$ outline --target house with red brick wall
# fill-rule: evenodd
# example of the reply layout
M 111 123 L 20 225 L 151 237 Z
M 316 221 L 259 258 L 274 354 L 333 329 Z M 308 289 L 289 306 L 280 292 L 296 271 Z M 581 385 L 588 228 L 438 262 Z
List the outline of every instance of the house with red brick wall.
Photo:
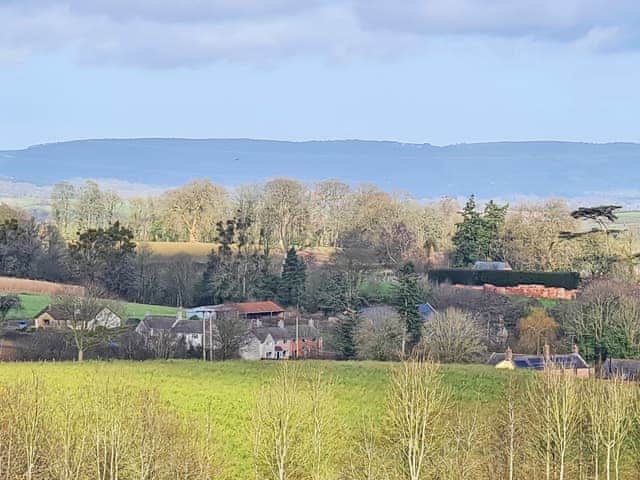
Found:
M 256 327 L 251 329 L 249 341 L 242 348 L 240 354 L 243 359 L 250 360 L 278 360 L 316 358 L 323 352 L 323 340 L 319 330 L 314 326 L 313 319 L 303 324 L 285 326 L 284 320 L 280 320 L 277 327 Z

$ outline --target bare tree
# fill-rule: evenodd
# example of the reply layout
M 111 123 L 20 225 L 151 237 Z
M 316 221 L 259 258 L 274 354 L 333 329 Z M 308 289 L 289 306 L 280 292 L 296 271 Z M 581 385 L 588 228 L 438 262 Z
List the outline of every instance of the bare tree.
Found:
M 443 312 L 439 312 L 431 316 L 425 326 L 425 332 L 423 336 L 422 348 L 440 362 L 449 363 L 468 363 L 483 353 L 482 336 L 481 331 L 470 316 L 460 310 L 449 308 Z
M 387 453 L 387 449 L 383 441 L 380 437 L 379 429 L 376 422 L 372 418 L 364 417 L 361 423 L 356 439 L 352 444 L 354 447 L 351 452 L 344 476 L 349 480 L 389 480 L 392 478 L 389 470 L 389 461 Z
M 74 229 L 76 221 L 74 209 L 74 204 L 76 197 L 76 190 L 73 184 L 66 182 L 61 182 L 54 185 L 51 195 L 51 206 L 53 219 L 62 234 L 67 237 L 75 233 Z
M 267 182 L 264 191 L 264 221 L 273 225 L 278 239 L 283 252 L 288 251 L 293 241 L 303 228 L 308 214 L 307 201 L 307 193 L 303 185 L 298 181 L 282 178 Z
M 612 353 L 621 357 L 634 356 L 640 347 L 640 310 L 639 291 L 637 285 L 619 280 L 609 279 L 598 279 L 587 284 L 582 287 L 575 301 L 569 304 L 564 315 L 563 324 L 565 331 L 574 337 L 576 341 L 587 355 L 595 357 L 599 365 Z
M 392 307 L 372 307 L 366 310 L 366 313 L 360 316 L 360 321 L 356 327 L 354 339 L 358 358 L 384 361 L 401 359 L 404 344 L 407 335 L 405 323 Z
M 275 377 L 258 395 L 257 402 L 252 418 L 253 434 L 253 452 L 257 478 L 269 478 L 275 480 L 291 480 L 306 472 L 305 452 L 300 437 L 305 431 L 304 424 L 305 420 L 301 406 L 301 372 L 299 367 L 285 362 L 279 369 Z
M 441 385 L 437 365 L 429 361 L 419 360 L 411 360 L 401 364 L 394 372 L 388 399 L 388 434 L 389 446 L 396 454 L 397 466 L 403 478 L 410 480 L 420 480 L 434 473 L 437 466 L 433 460 L 441 445 L 446 427 L 445 416 L 450 407 L 449 392 Z
M 346 227 L 346 217 L 350 191 L 350 187 L 342 182 L 334 180 L 326 180 L 316 184 L 312 193 L 311 212 L 311 221 L 319 246 L 338 247 L 340 237 Z
M 179 188 L 167 192 L 162 199 L 164 206 L 164 216 L 165 222 L 177 231 L 180 235 L 185 234 L 189 242 L 203 241 L 207 230 L 223 217 L 225 209 L 226 195 L 225 190 L 207 180 L 196 180 Z
M 529 421 L 528 425 L 531 436 L 539 447 L 540 459 L 544 466 L 544 477 L 548 480 L 552 478 L 554 472 L 557 480 L 564 480 L 570 477 L 570 462 L 575 458 L 574 451 L 577 447 L 576 441 L 579 430 L 581 411 L 580 400 L 581 396 L 578 382 L 575 377 L 565 374 L 563 370 L 552 367 L 548 367 L 541 376 L 535 379 L 529 391 Z
M 97 292 L 88 289 L 84 296 L 60 296 L 55 301 L 55 305 L 65 322 L 65 328 L 70 334 L 77 352 L 77 360 L 81 362 L 84 358 L 85 352 L 90 348 L 104 342 L 107 336 L 106 329 L 96 325 L 96 318 L 106 307 L 114 313 L 120 311 L 117 302 L 106 300 L 98 296 Z
M 226 360 L 236 358 L 242 347 L 246 346 L 250 339 L 250 326 L 247 320 L 242 319 L 238 317 L 237 312 L 218 312 L 214 325 L 213 339 L 219 354 L 221 360 Z

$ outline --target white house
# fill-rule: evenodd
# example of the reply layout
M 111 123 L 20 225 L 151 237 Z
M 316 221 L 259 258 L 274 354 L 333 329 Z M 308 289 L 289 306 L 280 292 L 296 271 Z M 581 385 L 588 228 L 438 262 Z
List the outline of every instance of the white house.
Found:
M 147 315 L 141 321 L 136 328 L 136 332 L 148 338 L 159 337 L 173 337 L 177 340 L 184 340 L 187 347 L 196 348 L 201 348 L 203 344 L 203 335 L 209 335 L 213 333 L 209 331 L 210 325 L 210 321 L 205 321 L 204 323 L 200 320 L 184 320 L 174 315 Z M 215 324 L 210 326 L 215 329 Z
M 43 328 L 74 328 L 73 321 L 70 314 L 69 309 L 60 305 L 51 304 L 36 315 L 34 319 L 34 325 L 36 329 Z M 105 307 L 92 319 L 87 324 L 87 328 L 92 330 L 98 327 L 110 329 L 118 328 L 122 326 L 122 319 L 110 309 Z

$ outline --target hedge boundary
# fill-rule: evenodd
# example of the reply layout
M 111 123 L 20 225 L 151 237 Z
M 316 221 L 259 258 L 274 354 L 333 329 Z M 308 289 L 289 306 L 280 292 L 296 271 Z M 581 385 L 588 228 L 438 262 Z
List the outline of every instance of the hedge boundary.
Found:
M 533 272 L 506 270 L 483 270 L 461 269 L 435 269 L 428 272 L 429 280 L 438 283 L 446 283 L 475 286 L 481 286 L 485 284 L 490 284 L 499 287 L 513 287 L 521 285 L 542 285 L 546 287 L 564 288 L 570 290 L 576 290 L 580 284 L 580 275 L 576 272 Z

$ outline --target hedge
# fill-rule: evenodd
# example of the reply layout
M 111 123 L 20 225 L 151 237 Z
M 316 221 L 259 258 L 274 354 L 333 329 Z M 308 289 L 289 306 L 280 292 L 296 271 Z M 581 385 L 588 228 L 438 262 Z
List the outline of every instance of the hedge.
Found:
M 501 287 L 506 287 L 522 285 L 542 285 L 548 287 L 558 287 L 573 290 L 579 287 L 580 281 L 580 277 L 578 273 L 574 272 L 530 272 L 507 270 L 483 270 L 461 269 L 436 269 L 428 272 L 430 280 L 437 283 L 446 283 L 478 286 L 489 284 Z

